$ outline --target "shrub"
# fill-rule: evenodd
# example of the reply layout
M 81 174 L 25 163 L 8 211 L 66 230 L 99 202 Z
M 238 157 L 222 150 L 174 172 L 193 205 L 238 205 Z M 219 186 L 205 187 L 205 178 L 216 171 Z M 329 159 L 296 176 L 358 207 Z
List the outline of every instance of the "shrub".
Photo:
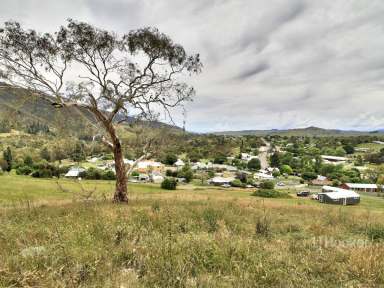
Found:
M 191 169 L 191 168 L 188 164 L 184 166 L 183 167 L 181 171 L 177 173 L 177 177 L 181 178 L 185 178 L 186 182 L 188 183 L 192 180 L 194 175 L 192 170 Z
M 290 175 L 293 174 L 293 169 L 288 165 L 283 165 L 280 167 L 280 171 L 282 174 L 286 174 Z
M 243 187 L 241 188 L 245 187 L 245 184 L 240 181 L 242 180 L 236 179 L 231 182 L 231 186 L 236 187 Z
M 116 180 L 116 176 L 114 172 L 110 170 L 106 171 L 102 174 L 102 179 L 105 180 Z
M 169 165 L 174 165 L 177 161 L 177 156 L 174 154 L 167 154 L 165 157 L 164 161 L 163 159 L 164 164 Z
M 247 165 L 248 169 L 252 170 L 256 171 L 254 170 L 259 170 L 261 167 L 260 160 L 256 158 L 254 158 L 250 160 Z
M 260 188 L 265 189 L 274 189 L 275 185 L 273 181 L 269 181 L 267 180 L 260 183 Z
M 177 185 L 177 181 L 173 178 L 165 178 L 161 184 L 161 188 L 163 189 L 170 190 L 175 190 Z
M 256 196 L 266 198 L 291 198 L 291 197 L 287 192 L 283 192 L 272 189 L 260 189 L 252 193 L 252 196 Z
M 178 175 L 177 171 L 173 171 L 169 169 L 167 169 L 166 172 L 166 176 L 169 177 L 177 177 Z
M 138 177 L 140 175 L 139 172 L 135 171 L 134 170 L 131 174 L 132 177 Z
M 306 172 L 303 172 L 301 177 L 305 180 L 313 180 L 317 178 L 317 174 L 314 172 L 308 171 L 304 171 Z
M 276 178 L 277 177 L 281 175 L 279 171 L 278 170 L 274 170 L 272 173 L 272 176 Z
M 19 175 L 27 175 L 31 174 L 33 170 L 32 169 L 31 167 L 27 166 L 20 166 L 22 167 L 18 167 L 16 170 L 16 174 Z

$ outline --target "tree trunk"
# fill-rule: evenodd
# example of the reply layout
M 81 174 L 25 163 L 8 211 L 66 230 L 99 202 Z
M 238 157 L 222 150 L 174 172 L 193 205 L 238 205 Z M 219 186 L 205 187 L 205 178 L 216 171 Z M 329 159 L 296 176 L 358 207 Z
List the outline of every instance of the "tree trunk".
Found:
M 120 141 L 118 139 L 114 139 L 114 145 L 113 150 L 115 163 L 116 181 L 116 185 L 115 192 L 113 200 L 114 202 L 123 203 L 121 202 L 126 203 L 128 202 L 127 190 L 127 182 L 126 167 L 125 167 L 123 155 Z

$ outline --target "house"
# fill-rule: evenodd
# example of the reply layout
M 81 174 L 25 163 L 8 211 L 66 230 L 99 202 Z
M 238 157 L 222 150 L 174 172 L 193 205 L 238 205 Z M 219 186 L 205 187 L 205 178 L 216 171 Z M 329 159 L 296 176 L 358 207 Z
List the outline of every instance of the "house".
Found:
M 321 155 L 321 157 L 324 161 L 326 163 L 331 163 L 340 164 L 344 163 L 349 159 L 345 157 L 333 156 L 325 155 Z
M 255 158 L 259 158 L 257 156 L 251 155 L 247 153 L 241 153 L 241 160 L 249 162 L 247 161 L 249 161 Z
M 259 173 L 255 173 L 254 176 L 255 179 L 264 180 L 271 180 L 275 178 L 270 174 L 263 172 L 257 172 Z
M 336 187 L 326 186 L 324 186 L 321 193 L 318 193 L 318 201 L 321 203 L 333 204 L 344 205 L 354 205 L 360 203 L 360 195 L 353 191 L 340 188 Z
M 327 177 L 320 175 L 318 175 L 316 179 L 312 180 L 311 183 L 312 185 L 321 186 L 327 186 L 332 184 L 332 181 L 327 178 Z
M 219 186 L 226 184 L 228 185 L 233 181 L 236 179 L 233 177 L 221 177 L 217 176 L 219 177 L 215 177 L 208 180 L 208 183 L 212 185 Z
M 69 171 L 64 175 L 64 177 L 73 178 L 77 178 L 79 177 L 81 173 L 87 171 L 83 168 L 79 167 L 71 167 Z
M 379 192 L 380 190 L 378 186 L 379 185 L 374 184 L 356 183 L 345 183 L 341 185 L 341 189 L 342 188 L 354 191 L 363 192 Z
M 177 167 L 180 168 L 184 166 L 185 166 L 184 160 L 183 162 L 181 159 L 179 159 L 173 164 Z
M 165 167 L 162 163 L 150 160 L 145 160 L 147 161 L 142 161 L 138 162 L 136 167 L 135 170 L 140 173 L 153 173 L 162 174 L 164 171 L 164 167 Z

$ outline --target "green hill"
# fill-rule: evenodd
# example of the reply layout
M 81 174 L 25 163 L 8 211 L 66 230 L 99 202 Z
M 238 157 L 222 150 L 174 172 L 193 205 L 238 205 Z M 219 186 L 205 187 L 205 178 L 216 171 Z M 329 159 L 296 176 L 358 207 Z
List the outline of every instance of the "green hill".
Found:
M 86 110 L 79 109 L 75 107 L 65 107 L 58 109 L 52 106 L 49 101 L 39 97 L 34 97 L 29 94 L 23 89 L 19 89 L 0 83 L 0 119 L 5 119 L 12 123 L 13 126 L 17 126 L 19 128 L 33 122 L 38 122 L 47 125 L 53 130 L 62 129 L 73 132 L 75 134 L 85 131 L 92 131 L 95 127 L 96 122 L 92 114 Z M 164 127 L 164 126 L 181 132 L 181 128 L 163 123 L 154 121 L 150 125 L 155 128 Z M 130 118 L 129 121 L 133 122 L 135 118 Z

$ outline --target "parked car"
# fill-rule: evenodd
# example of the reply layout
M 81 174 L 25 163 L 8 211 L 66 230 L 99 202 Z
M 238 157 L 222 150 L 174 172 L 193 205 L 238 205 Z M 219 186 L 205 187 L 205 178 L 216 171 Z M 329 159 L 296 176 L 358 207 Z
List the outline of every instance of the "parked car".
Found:
M 222 185 L 221 186 L 221 187 L 225 188 L 229 188 L 232 186 L 229 184 L 224 184 Z
M 276 184 L 278 185 L 276 186 L 280 186 L 281 187 L 286 185 L 282 182 L 280 182 Z
M 307 197 L 311 194 L 310 193 L 309 191 L 300 191 L 302 192 L 298 192 L 297 195 L 299 197 Z

